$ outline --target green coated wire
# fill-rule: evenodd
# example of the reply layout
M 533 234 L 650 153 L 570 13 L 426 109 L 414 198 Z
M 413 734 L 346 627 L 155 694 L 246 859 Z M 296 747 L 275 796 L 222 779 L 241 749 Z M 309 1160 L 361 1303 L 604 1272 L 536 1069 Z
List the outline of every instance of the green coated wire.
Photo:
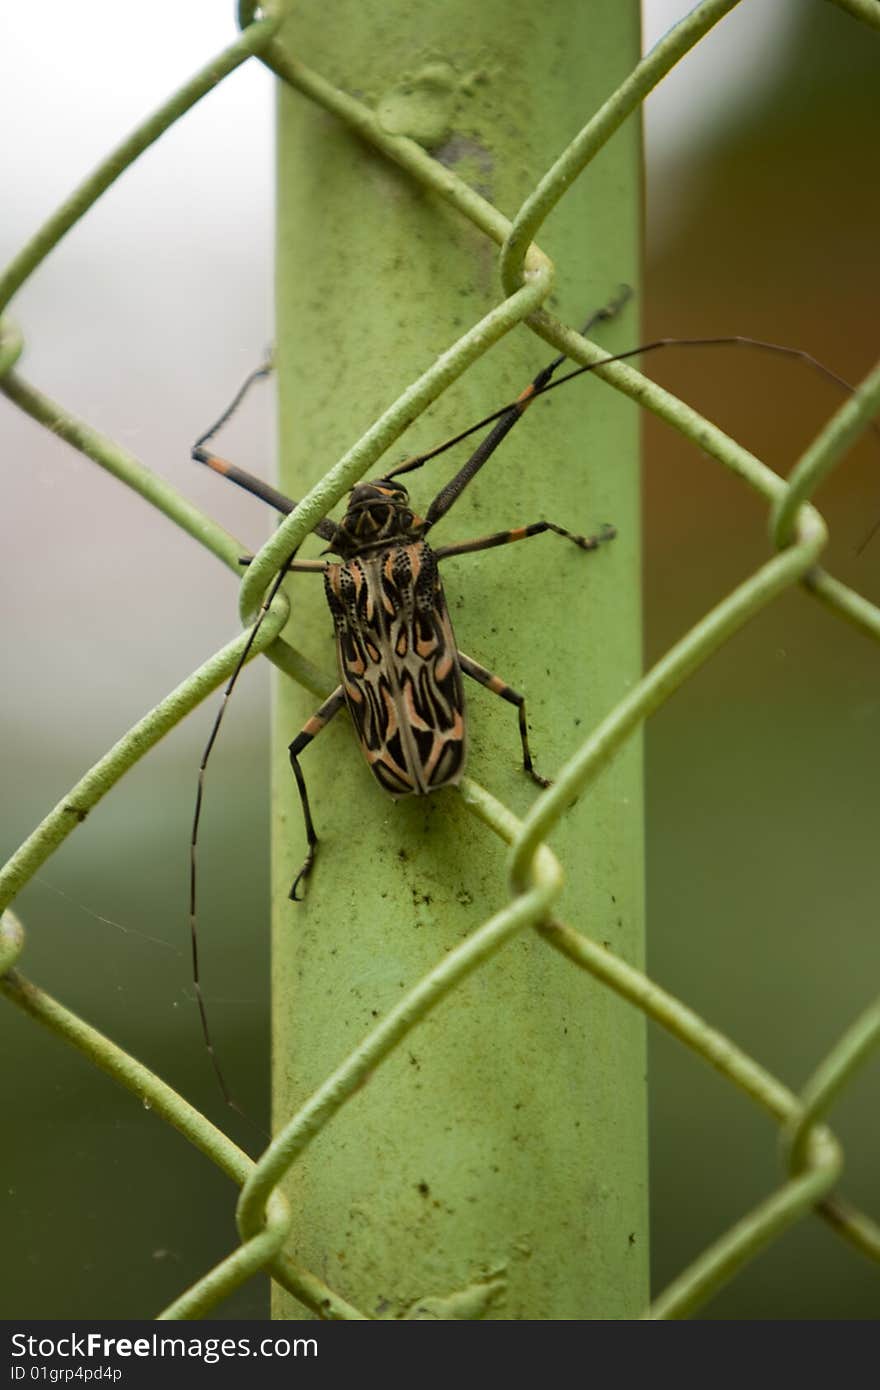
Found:
M 799 580 L 840 616 L 880 638 L 880 611 L 815 565 L 827 538 L 823 521 L 806 502 L 880 403 L 880 367 L 813 442 L 787 483 L 700 415 L 628 366 L 616 362 L 597 373 L 679 430 L 771 502 L 777 553 L 679 641 L 576 751 L 522 823 L 469 778 L 460 788 L 466 806 L 511 845 L 511 900 L 422 978 L 298 1110 L 256 1164 L 145 1068 L 18 974 L 13 964 L 24 944 L 21 923 L 7 910 L 0 923 L 0 990 L 142 1098 L 242 1186 L 238 1215 L 243 1244 L 161 1314 L 169 1318 L 202 1316 L 257 1270 L 267 1269 L 319 1316 L 359 1319 L 365 1316 L 281 1253 L 290 1215 L 277 1185 L 363 1081 L 457 984 L 529 925 L 537 928 L 549 943 L 668 1029 L 786 1126 L 793 1172 L 783 1185 L 712 1246 L 654 1303 L 648 1317 L 680 1317 L 692 1311 L 782 1230 L 814 1208 L 869 1254 L 874 1240 L 870 1220 L 830 1194 L 842 1167 L 839 1146 L 818 1121 L 880 1037 L 878 1005 L 872 1007 L 828 1054 L 799 1098 L 659 986 L 550 914 L 563 872 L 544 842 L 574 797 L 582 793 L 638 726 L 749 618 Z M 241 585 L 242 613 L 252 613 L 270 581 L 303 537 L 427 405 L 519 321 L 582 364 L 606 355 L 545 311 L 554 268 L 532 241 L 566 188 L 662 76 L 733 6 L 736 0 L 704 0 L 629 76 L 552 166 L 512 222 L 409 139 L 389 135 L 366 107 L 287 55 L 274 40 L 282 12 L 274 4 L 114 151 L 29 241 L 0 278 L 1 308 L 81 216 L 147 147 L 240 63 L 257 54 L 284 80 L 334 113 L 503 247 L 501 266 L 508 297 L 431 366 L 321 480 L 259 553 Z M 231 672 L 247 638 L 242 636 L 218 653 L 123 737 L 70 791 L 0 871 L 0 905 L 6 904 L 121 775 Z M 11 371 L 21 349 L 20 334 L 4 319 L 0 356 L 1 387 L 15 404 L 116 475 L 238 573 L 239 544 L 130 456 Z M 254 644 L 309 688 L 326 695 L 332 681 L 279 639 L 289 608 L 279 596 Z M 849 14 L 880 28 L 874 0 L 835 0 Z

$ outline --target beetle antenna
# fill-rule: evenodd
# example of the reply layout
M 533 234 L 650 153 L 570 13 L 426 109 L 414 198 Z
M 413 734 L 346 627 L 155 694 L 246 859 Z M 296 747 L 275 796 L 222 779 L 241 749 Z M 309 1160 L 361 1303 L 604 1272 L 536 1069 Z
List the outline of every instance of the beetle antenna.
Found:
M 242 670 L 248 659 L 260 627 L 286 576 L 289 568 L 285 565 L 276 577 L 253 624 L 240 656 L 227 683 L 200 761 L 190 843 L 190 879 L 189 912 L 193 981 L 205 1043 L 225 1102 L 229 1107 L 249 1121 L 247 1114 L 235 1100 L 227 1084 L 210 1032 L 206 1004 L 200 981 L 197 923 L 197 865 L 198 839 L 204 794 L 205 778 L 209 759 L 218 735 L 231 696 Z
M 660 338 L 620 353 L 606 356 L 598 362 L 578 367 L 552 381 L 547 381 L 535 389 L 534 397 L 541 396 L 577 378 L 593 372 L 606 365 L 669 347 L 745 347 L 756 349 L 797 360 L 805 364 L 849 394 L 855 394 L 857 387 L 829 368 L 809 352 L 781 344 L 740 335 L 714 337 L 676 338 Z M 388 479 L 419 468 L 425 463 L 450 449 L 474 433 L 498 420 L 517 408 L 518 402 L 512 401 L 463 431 L 430 450 L 405 460 L 386 474 Z M 859 554 L 880 526 L 880 521 L 855 552 Z M 554 370 L 567 358 L 563 355 L 554 360 L 545 371 Z M 880 424 L 873 420 L 869 426 L 880 440 Z M 600 311 L 593 319 L 593 323 L 604 314 Z
M 227 683 L 200 761 L 190 841 L 190 872 L 189 915 L 193 984 L 199 1011 L 204 1041 L 225 1102 L 234 1111 L 250 1122 L 250 1118 L 234 1098 L 229 1088 L 214 1045 L 209 1025 L 205 997 L 201 986 L 197 926 L 198 842 L 207 766 L 232 694 L 242 670 L 248 659 L 263 621 L 276 596 L 294 558 L 295 551 L 279 572 L 264 600 L 233 671 Z M 210 456 L 202 447 L 219 432 L 235 413 L 253 384 L 269 375 L 274 368 L 270 355 L 260 367 L 250 373 L 230 403 L 217 420 L 194 444 L 192 454 L 203 462 Z

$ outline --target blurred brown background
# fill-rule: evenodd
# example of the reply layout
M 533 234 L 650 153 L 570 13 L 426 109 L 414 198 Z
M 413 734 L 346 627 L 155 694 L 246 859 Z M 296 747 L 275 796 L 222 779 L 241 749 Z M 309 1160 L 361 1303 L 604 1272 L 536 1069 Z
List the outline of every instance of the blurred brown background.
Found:
M 650 972 L 795 1088 L 877 990 L 878 651 L 798 591 L 752 624 L 652 720 L 647 734 Z M 879 37 L 822 0 L 778 0 L 773 9 L 743 4 L 649 101 L 646 336 L 745 333 L 807 349 L 855 382 L 877 355 Z M 13 307 L 29 341 L 23 372 L 137 454 L 253 546 L 266 532 L 264 509 L 192 468 L 187 449 L 271 339 L 271 87 L 265 73 L 252 66 L 226 83 L 139 163 L 57 250 Z M 235 593 L 226 573 L 122 487 L 3 407 L 4 570 L 3 845 L 12 849 L 107 745 L 236 630 Z M 1 1009 L 4 1127 L 2 1316 L 136 1316 L 160 1306 L 233 1243 L 231 1188 L 186 1144 L 49 1036 Z M 210 718 L 204 711 L 171 736 L 89 818 L 18 904 L 29 931 L 26 971 L 226 1123 L 199 1037 L 186 942 L 187 846 L 198 759 Z M 230 38 L 228 17 L 200 4 L 127 14 L 125 35 L 95 13 L 90 34 L 60 6 L 38 39 L 17 16 L 16 84 L 3 81 L 6 187 L 17 191 L 2 233 L 4 261 L 116 138 Z M 219 1047 L 236 1093 L 252 1114 L 266 1108 L 266 674 L 252 669 L 232 708 L 210 775 L 202 863 L 205 981 Z M 773 1126 L 716 1074 L 652 1029 L 654 1260 L 657 1289 L 780 1180 Z M 649 662 L 767 556 L 765 507 L 714 463 L 650 418 L 646 422 L 646 655 Z M 723 349 L 660 352 L 643 366 L 783 473 L 838 402 L 834 389 L 795 363 Z M 878 1312 L 878 1273 L 814 1220 L 775 1243 L 705 1310 L 709 1318 L 871 1318 Z M 832 528 L 831 571 L 880 602 L 880 540 L 855 553 L 880 511 L 880 442 L 857 447 L 817 499 Z M 847 1150 L 846 1192 L 878 1214 L 877 1058 L 850 1086 L 832 1118 Z M 250 401 L 224 447 L 260 472 L 268 468 L 272 430 L 270 388 Z M 226 1316 L 262 1316 L 265 1291 L 254 1282 L 225 1307 Z M 120 66 L 120 51 L 141 55 L 133 71 Z
M 775 605 L 729 646 L 652 721 L 648 730 L 649 960 L 652 973 L 796 1089 L 877 988 L 878 964 L 878 651 L 798 591 Z M 684 171 L 649 177 L 647 336 L 744 333 L 807 349 L 855 383 L 876 359 L 878 346 L 878 40 L 828 4 L 788 6 L 790 28 L 777 54 L 778 68 L 753 88 L 746 68 L 738 110 L 722 125 L 709 102 L 693 113 L 706 134 Z M 655 1029 L 652 1076 L 655 1269 L 659 1284 L 777 1181 L 776 1148 L 767 1120 Z M 767 510 L 744 487 L 656 422 L 646 421 L 646 628 L 648 661 L 767 555 Z M 740 350 L 684 351 L 658 353 L 645 367 L 779 471 L 785 473 L 837 403 L 835 390 L 804 367 Z M 871 1318 L 880 1310 L 879 1274 L 812 1220 L 781 1239 L 705 1311 L 712 1317 Z M 879 541 L 855 554 L 880 512 L 880 444 L 875 436 L 856 448 L 817 500 L 832 529 L 827 564 L 837 576 L 878 601 Z M 846 1191 L 878 1212 L 878 1057 L 847 1091 L 832 1120 L 847 1148 Z

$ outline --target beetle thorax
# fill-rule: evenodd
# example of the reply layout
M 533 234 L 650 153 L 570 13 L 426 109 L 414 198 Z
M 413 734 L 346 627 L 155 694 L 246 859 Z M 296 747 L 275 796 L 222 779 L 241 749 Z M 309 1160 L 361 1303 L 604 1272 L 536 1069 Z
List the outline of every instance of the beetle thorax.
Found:
M 380 479 L 373 482 L 358 483 L 350 492 L 346 514 L 339 525 L 332 549 L 347 559 L 363 551 L 401 542 L 407 543 L 417 540 L 421 535 L 424 522 L 411 511 L 407 489 L 388 480 Z

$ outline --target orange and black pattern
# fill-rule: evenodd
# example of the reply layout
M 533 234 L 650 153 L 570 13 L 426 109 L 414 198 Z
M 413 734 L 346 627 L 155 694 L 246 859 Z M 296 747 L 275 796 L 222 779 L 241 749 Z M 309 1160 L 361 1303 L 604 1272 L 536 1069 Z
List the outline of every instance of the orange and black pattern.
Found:
M 336 630 L 337 654 L 344 695 L 365 759 L 381 786 L 393 796 L 422 795 L 459 781 L 464 767 L 466 747 L 463 687 L 456 646 L 435 558 L 425 541 L 389 546 L 325 568 L 325 589 Z

